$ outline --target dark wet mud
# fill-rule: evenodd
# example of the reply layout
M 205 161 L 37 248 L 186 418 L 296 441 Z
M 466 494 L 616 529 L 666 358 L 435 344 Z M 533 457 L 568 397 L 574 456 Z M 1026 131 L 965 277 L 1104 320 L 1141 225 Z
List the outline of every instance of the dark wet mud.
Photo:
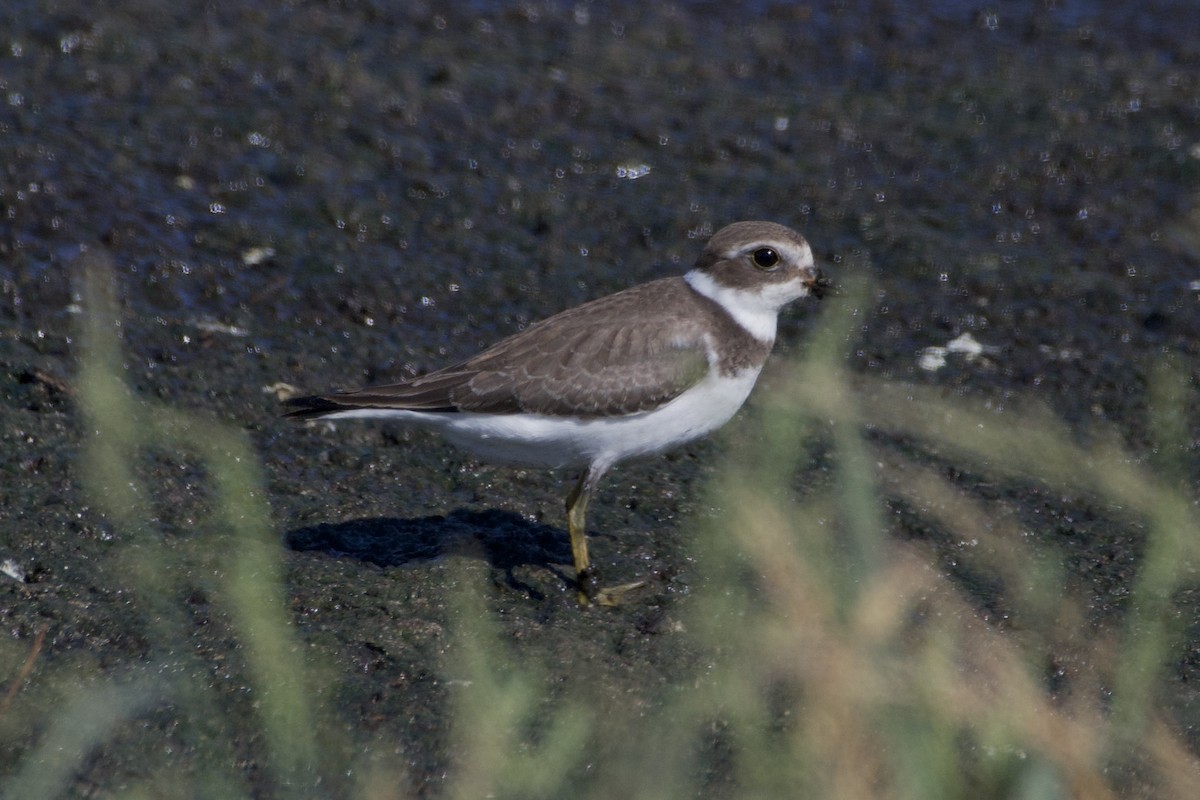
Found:
M 650 588 L 626 607 L 582 613 L 574 606 L 562 504 L 573 476 L 482 465 L 426 434 L 390 425 L 294 426 L 277 419 L 278 383 L 312 391 L 403 378 L 446 364 L 553 311 L 690 266 L 708 232 L 736 219 L 772 219 L 803 230 L 833 278 L 846 269 L 867 274 L 874 292 L 846 367 L 856 374 L 933 386 L 1003 408 L 1029 396 L 1050 406 L 1083 441 L 1099 426 L 1115 426 L 1135 458 L 1152 459 L 1148 384 L 1161 367 L 1190 378 L 1200 372 L 1200 19 L 1189 2 L 976 4 L 964 2 L 728 3 L 343 4 L 15 2 L 0 10 L 0 553 L 24 579 L 0 576 L 6 682 L 45 631 L 27 689 L 53 714 L 55 695 L 37 695 L 37 676 L 77 663 L 82 675 L 115 675 L 159 653 L 130 585 L 128 536 L 82 487 L 79 457 L 89 434 L 76 405 L 80 295 L 72 276 L 82 246 L 110 257 L 122 316 L 123 377 L 134 393 L 246 431 L 261 460 L 293 623 L 326 671 L 343 742 L 393 740 L 411 791 L 436 795 L 450 760 L 444 674 L 450 592 L 460 580 L 476 581 L 504 638 L 559 665 L 549 683 L 652 706 L 695 655 L 677 635 L 676 602 L 692 590 L 689 521 L 709 513 L 704 487 L 732 439 L 755 435 L 739 417 L 724 437 L 612 473 L 590 509 L 593 557 L 613 582 L 651 576 Z M 1144 539 L 1109 508 L 1034 487 L 999 487 L 946 463 L 962 487 L 1000 505 L 1060 550 L 1099 627 L 1121 618 Z M 215 685 L 241 768 L 256 784 L 260 747 L 250 722 L 236 642 L 207 576 L 185 573 L 181 592 L 196 683 Z M 104 796 L 199 758 L 169 703 L 127 725 L 70 783 L 74 793 Z M 204 467 L 174 452 L 152 452 L 136 468 L 152 487 L 155 535 L 183 553 L 202 546 L 210 493 Z M 1179 601 L 1184 632 L 1167 690 L 1185 740 L 1200 750 L 1200 636 L 1194 590 Z M 929 538 L 953 575 L 956 545 L 898 500 L 889 514 L 895 538 Z M 816 313 L 802 307 L 782 319 L 776 361 L 801 353 Z M 983 612 L 1002 618 L 1006 602 L 998 588 L 961 569 Z M 1193 492 L 1200 478 L 1194 426 L 1180 457 Z M 938 350 L 965 334 L 984 348 L 977 354 Z M 0 775 L 17 765 L 21 752 L 0 753 Z

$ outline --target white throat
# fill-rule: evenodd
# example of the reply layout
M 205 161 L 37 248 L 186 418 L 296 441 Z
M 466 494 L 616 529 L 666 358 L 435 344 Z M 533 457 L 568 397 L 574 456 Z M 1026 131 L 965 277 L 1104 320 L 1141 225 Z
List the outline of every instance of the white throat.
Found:
M 773 342 L 776 334 L 780 303 L 773 293 L 763 289 L 753 290 L 731 288 L 717 283 L 710 274 L 699 269 L 693 269 L 685 274 L 684 279 L 693 290 L 717 303 L 742 327 L 755 338 L 764 342 Z

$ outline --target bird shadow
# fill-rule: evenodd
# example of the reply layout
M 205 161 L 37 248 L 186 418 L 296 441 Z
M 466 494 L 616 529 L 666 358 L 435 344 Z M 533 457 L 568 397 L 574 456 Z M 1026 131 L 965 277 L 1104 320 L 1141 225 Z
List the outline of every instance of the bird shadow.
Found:
M 355 559 L 384 567 L 402 567 L 436 560 L 458 554 L 482 555 L 491 566 L 504 572 L 506 582 L 513 588 L 540 596 L 542 592 L 515 577 L 514 569 L 520 566 L 538 566 L 550 569 L 565 579 L 561 566 L 572 562 L 568 538 L 563 530 L 528 520 L 513 512 L 497 509 L 474 511 L 459 509 L 445 516 L 438 515 L 416 518 L 362 518 L 333 523 L 321 523 L 296 529 L 285 534 L 284 541 L 290 549 L 300 552 L 320 552 L 334 557 Z

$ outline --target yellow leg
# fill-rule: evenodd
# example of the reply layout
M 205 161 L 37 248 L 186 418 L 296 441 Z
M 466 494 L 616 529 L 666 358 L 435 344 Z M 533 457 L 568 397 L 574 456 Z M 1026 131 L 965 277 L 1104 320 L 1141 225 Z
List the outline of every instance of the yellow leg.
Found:
M 567 499 L 566 504 L 568 526 L 579 595 L 578 599 L 582 606 L 587 606 L 597 589 L 595 576 L 591 574 L 586 535 L 586 510 L 594 482 L 588 480 L 592 470 L 587 470 L 580 477 Z
M 586 536 L 586 509 L 591 495 L 607 468 L 594 465 L 581 475 L 566 501 L 568 525 L 578 589 L 578 600 L 581 606 L 588 607 L 592 602 L 607 606 L 617 605 L 625 593 L 643 586 L 645 581 L 638 581 L 611 588 L 600 588 L 597 574 L 591 569 Z

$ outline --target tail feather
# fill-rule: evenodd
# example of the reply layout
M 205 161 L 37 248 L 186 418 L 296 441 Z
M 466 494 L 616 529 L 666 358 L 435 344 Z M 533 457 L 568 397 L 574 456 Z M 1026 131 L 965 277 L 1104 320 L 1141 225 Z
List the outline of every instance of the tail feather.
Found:
M 417 395 L 414 401 L 403 402 L 396 398 L 385 394 L 374 394 L 368 391 L 329 396 L 316 395 L 293 398 L 281 402 L 285 408 L 284 417 L 301 420 L 319 418 L 338 412 L 372 409 L 386 410 L 390 409 L 442 413 L 455 412 L 459 410 L 457 406 L 444 402 L 438 402 L 438 397 L 428 398 Z
M 282 415 L 286 418 L 303 419 L 314 419 L 336 411 L 348 410 L 354 406 L 338 403 L 325 396 L 304 396 L 285 400 L 281 403 L 287 411 Z

